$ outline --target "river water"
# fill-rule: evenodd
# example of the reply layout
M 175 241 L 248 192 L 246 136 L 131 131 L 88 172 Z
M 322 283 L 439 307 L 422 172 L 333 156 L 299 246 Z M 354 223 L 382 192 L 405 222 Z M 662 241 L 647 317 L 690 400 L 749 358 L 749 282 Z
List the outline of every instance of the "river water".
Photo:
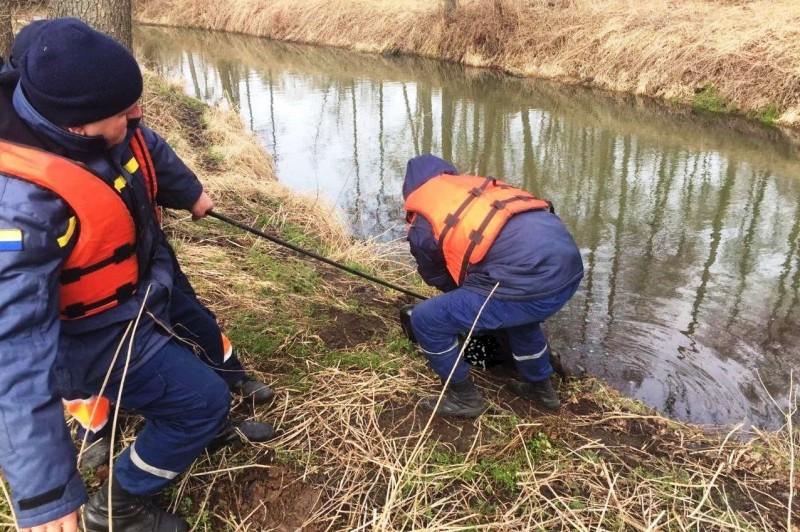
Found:
M 670 416 L 699 423 L 779 426 L 783 419 L 772 399 L 786 406 L 792 370 L 800 367 L 800 167 L 797 150 L 777 133 L 754 125 L 748 130 L 733 120 L 672 109 L 647 101 L 414 58 L 377 56 L 324 48 L 277 43 L 253 37 L 141 26 L 135 34 L 138 57 L 152 68 L 182 82 L 188 93 L 210 102 L 232 104 L 274 157 L 281 182 L 335 207 L 358 238 L 401 239 L 403 231 L 401 188 L 406 160 L 427 151 L 452 160 L 461 171 L 501 177 L 553 202 L 581 249 L 587 272 L 581 289 L 563 311 L 548 323 L 548 334 L 567 368 L 596 375 L 628 395 L 640 399 Z

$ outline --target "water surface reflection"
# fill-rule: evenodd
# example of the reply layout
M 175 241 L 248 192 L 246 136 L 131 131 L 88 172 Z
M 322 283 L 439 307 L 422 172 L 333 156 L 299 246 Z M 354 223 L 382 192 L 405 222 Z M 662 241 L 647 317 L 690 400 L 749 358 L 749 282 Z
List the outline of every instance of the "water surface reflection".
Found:
M 156 70 L 184 80 L 188 91 L 201 99 L 231 102 L 275 157 L 280 178 L 294 189 L 316 195 L 341 209 L 356 236 L 389 239 L 402 235 L 401 182 L 407 158 L 430 151 L 452 160 L 464 171 L 501 176 L 553 201 L 580 245 L 588 271 L 582 289 L 548 329 L 567 366 L 581 367 L 674 417 L 708 423 L 750 422 L 773 427 L 781 420 L 766 391 L 782 402 L 787 397 L 790 371 L 800 365 L 800 251 L 800 170 L 795 149 L 772 131 L 733 132 L 729 122 L 679 111 L 667 113 L 651 103 L 412 58 L 390 58 L 271 42 L 242 36 L 146 27 L 136 31 L 138 55 Z

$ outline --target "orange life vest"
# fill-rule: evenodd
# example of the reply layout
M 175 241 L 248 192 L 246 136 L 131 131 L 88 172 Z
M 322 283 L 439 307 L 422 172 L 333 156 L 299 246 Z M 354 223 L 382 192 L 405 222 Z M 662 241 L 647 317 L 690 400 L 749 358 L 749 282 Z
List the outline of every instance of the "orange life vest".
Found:
M 550 201 L 539 199 L 527 192 L 490 177 L 442 174 L 432 178 L 409 195 L 406 200 L 407 221 L 411 222 L 416 215 L 421 215 L 431 224 L 434 235 L 442 250 L 449 273 L 457 284 L 461 285 L 466 275 L 467 267 L 482 261 L 507 221 L 514 215 L 525 211 L 552 210 Z
M 53 192 L 69 205 L 76 218 L 70 218 L 68 234 L 78 229 L 77 240 L 62 268 L 60 279 L 60 318 L 66 320 L 87 317 L 111 308 L 130 298 L 135 292 L 138 281 L 139 267 L 136 252 L 136 230 L 134 220 L 120 194 L 125 182 L 120 176 L 112 187 L 84 165 L 39 149 L 0 140 L 0 173 L 32 183 Z M 135 157 L 124 166 L 131 174 L 140 168 L 145 179 L 149 197 L 154 206 L 157 187 L 152 162 L 141 132 L 138 128 L 130 144 Z

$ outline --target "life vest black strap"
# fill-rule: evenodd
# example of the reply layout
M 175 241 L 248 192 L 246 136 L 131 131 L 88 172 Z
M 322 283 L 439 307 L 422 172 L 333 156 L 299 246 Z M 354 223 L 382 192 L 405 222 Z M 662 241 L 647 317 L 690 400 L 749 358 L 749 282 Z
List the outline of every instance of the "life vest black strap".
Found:
M 131 298 L 135 292 L 136 285 L 129 283 L 118 288 L 114 294 L 105 298 L 93 302 L 85 303 L 76 303 L 68 306 L 61 312 L 67 319 L 74 319 L 79 318 L 94 309 L 106 305 L 115 301 L 121 303 Z
M 111 256 L 105 259 L 84 268 L 72 268 L 62 270 L 60 277 L 61 284 L 68 284 L 76 282 L 83 276 L 101 269 L 112 264 L 120 263 L 134 255 L 136 251 L 135 245 L 129 243 L 117 248 Z
M 525 195 L 518 195 L 502 200 L 495 200 L 491 205 L 491 209 L 487 214 L 477 229 L 473 230 L 469 236 L 470 242 L 464 255 L 459 272 L 459 277 L 456 283 L 460 286 L 464 280 L 471 256 L 475 249 L 483 240 L 485 231 L 491 221 L 498 212 L 503 209 L 509 204 L 518 201 L 540 201 L 536 198 L 527 194 Z M 552 206 L 548 201 L 548 203 L 552 212 Z
M 445 226 L 439 237 L 438 243 L 441 249 L 442 248 L 446 237 L 451 229 L 456 226 L 460 219 L 461 215 L 464 211 L 476 198 L 480 197 L 489 185 L 495 183 L 496 179 L 492 177 L 487 177 L 481 185 L 470 190 L 468 194 L 460 206 L 452 213 L 448 214 L 445 220 Z

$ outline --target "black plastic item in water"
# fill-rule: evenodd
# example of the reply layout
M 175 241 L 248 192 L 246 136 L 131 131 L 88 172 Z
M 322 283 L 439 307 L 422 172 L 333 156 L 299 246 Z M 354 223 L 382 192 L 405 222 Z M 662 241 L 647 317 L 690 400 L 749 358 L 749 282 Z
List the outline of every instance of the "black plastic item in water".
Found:
M 302 248 L 233 219 L 220 213 L 209 211 L 208 215 L 277 244 L 347 272 L 360 277 L 410 296 L 422 300 L 428 299 L 427 297 L 352 268 Z

